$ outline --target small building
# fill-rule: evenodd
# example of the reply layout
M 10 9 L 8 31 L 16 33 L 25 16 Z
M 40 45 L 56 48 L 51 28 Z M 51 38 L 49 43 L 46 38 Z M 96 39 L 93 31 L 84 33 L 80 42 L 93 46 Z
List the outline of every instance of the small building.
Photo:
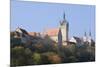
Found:
M 31 42 L 31 38 L 26 30 L 23 29 L 18 27 L 15 31 L 15 33 L 16 33 L 14 37 L 17 38 L 15 37 L 20 37 L 22 43 L 26 43 L 25 44 L 29 42 L 30 40 Z
M 82 46 L 83 44 L 82 43 L 82 39 L 78 37 L 74 36 L 69 40 L 70 44 L 75 44 L 77 46 Z

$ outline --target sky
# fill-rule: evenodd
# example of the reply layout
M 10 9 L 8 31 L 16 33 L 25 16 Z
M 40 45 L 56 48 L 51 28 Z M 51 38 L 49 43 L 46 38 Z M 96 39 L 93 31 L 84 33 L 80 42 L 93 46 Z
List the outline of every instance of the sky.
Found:
M 69 37 L 76 36 L 80 37 L 84 36 L 85 31 L 86 32 L 88 37 L 90 31 L 91 31 L 92 37 L 94 40 L 95 38 L 95 6 L 93 5 L 85 5 L 73 4 L 69 4 L 53 3 L 49 3 L 39 2 L 27 1 L 23 1 L 11 0 L 11 14 L 10 12 L 11 16 L 11 31 L 14 31 L 17 27 L 21 27 L 22 28 L 29 32 L 42 32 L 46 29 L 54 28 L 58 28 L 59 26 L 59 20 L 60 22 L 63 18 L 63 14 L 65 11 L 66 17 L 67 22 L 68 20 L 69 26 Z

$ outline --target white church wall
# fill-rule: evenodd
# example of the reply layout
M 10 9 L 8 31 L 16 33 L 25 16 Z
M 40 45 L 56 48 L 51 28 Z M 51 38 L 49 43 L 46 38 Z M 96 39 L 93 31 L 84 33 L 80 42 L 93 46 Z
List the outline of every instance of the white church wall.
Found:
M 50 37 L 53 41 L 58 42 L 58 36 L 50 36 Z

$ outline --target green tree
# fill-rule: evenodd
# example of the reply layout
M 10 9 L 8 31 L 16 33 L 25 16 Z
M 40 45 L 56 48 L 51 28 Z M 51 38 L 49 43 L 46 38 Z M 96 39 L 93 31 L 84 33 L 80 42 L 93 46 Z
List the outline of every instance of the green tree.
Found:
M 35 64 L 41 64 L 41 57 L 40 53 L 34 52 L 36 53 L 33 53 L 32 57 L 34 65 Z
M 61 59 L 60 55 L 54 52 L 46 52 L 41 55 L 46 58 L 42 58 L 42 60 L 45 60 L 43 62 L 47 64 L 53 64 L 51 63 L 55 64 L 63 62 L 61 60 Z
M 21 46 L 17 46 L 13 48 L 11 48 L 11 66 L 17 66 L 28 65 L 33 64 L 32 61 L 32 56 L 31 58 L 32 53 L 30 49 L 29 48 L 25 48 Z

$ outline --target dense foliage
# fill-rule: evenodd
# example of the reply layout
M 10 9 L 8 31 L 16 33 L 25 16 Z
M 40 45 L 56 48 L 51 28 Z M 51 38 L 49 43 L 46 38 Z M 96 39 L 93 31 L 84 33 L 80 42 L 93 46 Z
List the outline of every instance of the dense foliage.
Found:
M 15 34 L 11 33 L 11 66 L 18 66 L 33 65 L 49 64 L 67 63 L 78 62 L 82 62 L 95 61 L 95 46 L 91 46 L 85 45 L 78 47 L 77 44 L 71 44 L 64 47 L 63 46 L 61 47 L 57 46 L 57 44 L 56 44 L 47 36 L 43 39 L 42 39 L 38 37 L 33 37 L 34 39 L 32 43 L 28 44 L 26 44 L 22 43 L 20 38 L 14 38 L 13 35 Z

